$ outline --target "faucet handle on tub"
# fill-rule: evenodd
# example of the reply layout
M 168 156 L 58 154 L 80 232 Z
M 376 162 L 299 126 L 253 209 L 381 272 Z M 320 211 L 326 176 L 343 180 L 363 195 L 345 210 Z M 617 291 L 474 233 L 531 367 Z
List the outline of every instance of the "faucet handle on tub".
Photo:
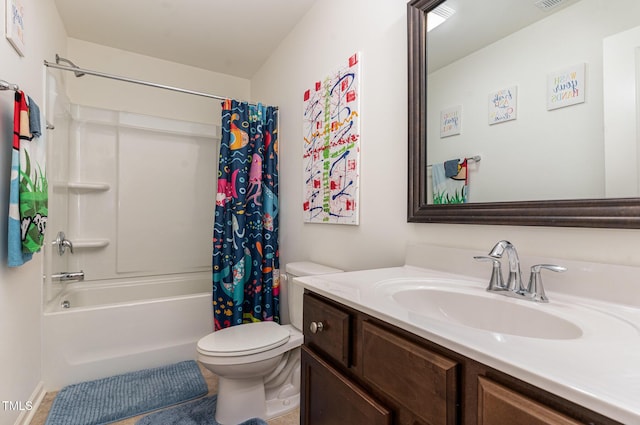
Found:
M 56 238 L 52 243 L 53 245 L 57 245 L 58 249 L 58 253 L 61 257 L 65 252 L 68 247 L 72 255 L 74 253 L 73 246 L 72 242 L 66 238 L 65 232 L 59 231 Z
M 486 287 L 487 291 L 501 291 L 507 289 L 505 285 L 502 273 L 500 260 L 494 257 L 488 256 L 474 256 L 474 259 L 478 261 L 489 262 L 493 262 L 492 268 L 492 272 L 489 284 L 487 288 Z
M 549 301 L 545 294 L 540 271 L 544 269 L 550 270 L 556 272 L 563 272 L 567 270 L 567 268 L 562 266 L 547 264 L 539 264 L 531 267 L 531 272 L 528 285 L 523 294 L 533 300 L 533 301 L 545 303 Z

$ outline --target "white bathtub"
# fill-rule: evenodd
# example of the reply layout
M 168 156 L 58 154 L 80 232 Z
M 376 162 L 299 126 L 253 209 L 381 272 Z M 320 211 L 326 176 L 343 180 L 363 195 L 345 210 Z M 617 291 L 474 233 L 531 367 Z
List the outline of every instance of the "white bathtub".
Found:
M 110 376 L 117 374 L 196 358 L 196 344 L 198 339 L 212 331 L 211 282 L 211 272 L 203 272 L 109 281 L 72 283 L 53 300 L 46 305 L 43 317 L 43 380 L 47 391 L 55 390 L 69 384 Z M 70 307 L 64 308 L 65 300 Z

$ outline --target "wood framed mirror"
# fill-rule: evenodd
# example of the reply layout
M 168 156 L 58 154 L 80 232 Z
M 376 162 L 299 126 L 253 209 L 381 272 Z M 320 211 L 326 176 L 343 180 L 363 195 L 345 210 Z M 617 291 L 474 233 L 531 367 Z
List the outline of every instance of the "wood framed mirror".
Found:
M 427 157 L 427 96 L 428 90 L 427 79 L 427 14 L 446 0 L 413 0 L 407 4 L 408 59 L 408 222 L 429 223 L 446 223 L 531 226 L 593 227 L 606 228 L 640 228 L 640 197 L 625 197 L 520 201 L 478 202 L 450 205 L 433 205 L 429 200 L 427 170 L 429 163 Z

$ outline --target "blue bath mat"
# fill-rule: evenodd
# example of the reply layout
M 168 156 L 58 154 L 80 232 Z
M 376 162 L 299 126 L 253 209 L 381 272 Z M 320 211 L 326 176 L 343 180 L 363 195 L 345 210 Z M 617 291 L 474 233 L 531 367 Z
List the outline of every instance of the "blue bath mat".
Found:
M 212 396 L 207 397 L 145 416 L 137 421 L 135 425 L 219 425 L 215 420 L 217 395 Z M 258 418 L 254 418 L 246 421 L 238 425 L 267 425 L 267 422 Z
M 62 389 L 55 398 L 45 425 L 95 425 L 106 424 L 193 399 L 205 395 L 208 391 L 207 385 L 195 361 L 186 361 L 171 365 L 138 371 L 68 386 Z

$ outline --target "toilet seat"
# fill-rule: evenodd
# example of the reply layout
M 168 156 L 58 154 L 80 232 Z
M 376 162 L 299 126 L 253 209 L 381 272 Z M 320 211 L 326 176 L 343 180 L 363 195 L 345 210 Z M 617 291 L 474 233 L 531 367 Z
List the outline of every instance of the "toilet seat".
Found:
M 263 352 L 280 346 L 286 343 L 289 339 L 290 333 L 287 327 L 284 327 L 274 322 L 257 322 L 227 328 L 214 332 L 200 339 L 197 345 L 197 349 L 200 354 L 218 357 L 229 357 L 244 356 Z

